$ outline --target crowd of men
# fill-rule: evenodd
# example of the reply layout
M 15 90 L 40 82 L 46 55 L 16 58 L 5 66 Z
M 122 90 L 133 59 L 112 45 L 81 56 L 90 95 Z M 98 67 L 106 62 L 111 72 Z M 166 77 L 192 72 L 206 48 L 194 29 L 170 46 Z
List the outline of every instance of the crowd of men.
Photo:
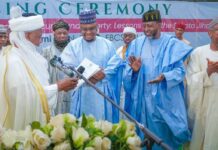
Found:
M 178 149 L 182 146 L 187 149 L 196 150 L 204 149 L 207 150 L 214 150 L 218 148 L 218 142 L 216 138 L 218 135 L 218 128 L 216 123 L 218 119 L 217 107 L 218 71 L 218 19 L 213 19 L 208 25 L 208 34 L 211 40 L 209 44 L 193 49 L 190 42 L 183 37 L 185 29 L 185 25 L 181 23 L 176 24 L 175 29 L 176 36 L 171 35 L 161 32 L 161 13 L 157 10 L 150 10 L 144 13 L 142 17 L 142 24 L 144 35 L 137 37 L 137 31 L 132 27 L 125 27 L 123 30 L 123 37 L 124 45 L 116 50 L 112 42 L 98 35 L 98 26 L 96 22 L 96 14 L 95 10 L 85 10 L 79 14 L 81 36 L 71 41 L 69 37 L 69 25 L 62 19 L 54 23 L 52 27 L 53 33 L 53 41 L 50 46 L 43 49 L 41 55 L 37 50 L 37 46 L 39 46 L 41 41 L 42 31 L 44 24 L 42 16 L 30 13 L 22 15 L 20 7 L 11 7 L 11 18 L 8 23 L 10 31 L 4 26 L 0 24 L 0 120 L 1 126 L 18 130 L 23 129 L 27 125 L 33 121 L 40 121 L 42 124 L 48 122 L 51 116 L 61 113 L 70 113 L 79 118 L 83 113 L 89 115 L 93 115 L 97 120 L 104 119 L 115 123 L 126 117 L 119 114 L 119 110 L 110 104 L 105 98 L 100 95 L 92 88 L 86 84 L 76 89 L 78 81 L 77 77 L 68 77 L 62 72 L 56 68 L 51 67 L 49 62 L 55 55 L 60 57 L 63 63 L 77 68 L 81 62 L 86 58 L 98 65 L 102 69 L 88 79 L 105 94 L 112 99 L 134 118 L 154 133 L 173 149 Z M 156 143 L 152 149 L 161 149 Z M 143 134 L 139 131 L 138 133 L 143 139 Z

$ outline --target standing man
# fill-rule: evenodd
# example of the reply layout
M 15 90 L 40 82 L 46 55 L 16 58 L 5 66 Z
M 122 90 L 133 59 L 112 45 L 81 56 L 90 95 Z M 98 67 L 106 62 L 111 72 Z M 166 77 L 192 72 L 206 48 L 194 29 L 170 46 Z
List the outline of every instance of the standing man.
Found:
M 177 38 L 185 43 L 189 45 L 191 45 L 191 44 L 188 40 L 183 37 L 184 31 L 185 33 L 186 25 L 182 23 L 176 23 L 175 28 L 175 32 L 176 38 Z
M 126 51 L 128 47 L 128 46 L 131 42 L 131 41 L 135 39 L 137 35 L 136 29 L 132 27 L 125 27 L 123 31 L 123 37 L 124 45 L 118 48 L 117 53 L 122 59 L 125 59 Z
M 7 29 L 4 25 L 0 24 L 0 54 L 1 52 L 3 47 L 6 46 L 7 42 Z
M 125 27 L 123 31 L 123 37 L 124 45 L 118 48 L 117 53 L 124 61 L 125 64 L 126 56 L 126 51 L 131 42 L 132 41 L 136 38 L 137 34 L 136 29 L 132 27 Z M 130 97 L 130 93 L 126 92 L 125 91 L 123 87 L 121 82 L 120 82 L 119 87 L 118 86 L 116 90 L 117 92 L 118 97 L 119 95 L 120 101 L 120 105 L 123 109 L 124 105 L 126 107 L 125 110 L 127 111 L 129 110 L 129 106 L 124 104 L 127 103 L 129 104 Z M 120 81 L 121 81 L 122 81 L 122 75 L 123 71 L 124 68 L 122 66 L 119 71 L 120 75 L 117 77 L 121 78 Z M 121 87 L 121 91 L 117 89 L 120 89 L 120 85 Z
M 212 20 L 208 26 L 208 34 L 211 40 L 210 44 L 209 44 L 196 48 L 192 54 L 191 53 L 190 61 L 187 67 L 187 81 L 189 97 L 189 114 L 190 124 L 193 128 L 193 132 L 192 139 L 190 145 L 190 150 L 195 150 L 199 149 L 208 150 L 216 150 L 218 147 L 218 143 L 217 139 L 218 133 L 217 123 L 218 119 L 218 103 L 217 99 L 218 95 L 217 90 L 218 92 L 218 17 L 217 19 Z
M 115 48 L 111 42 L 104 38 L 100 36 L 96 36 L 97 33 L 96 14 L 95 10 L 86 10 L 81 12 L 79 16 L 80 22 L 80 30 L 82 36 L 70 42 L 63 52 L 61 56 L 63 63 L 72 65 L 76 67 L 82 62 L 84 58 L 87 58 L 102 68 L 102 69 L 90 78 L 90 81 L 96 85 L 103 92 L 117 103 L 113 88 L 113 81 L 112 77 L 114 77 L 116 73 L 117 66 L 121 63 L 121 59 L 116 54 Z M 107 101 L 92 88 L 86 84 L 83 84 L 79 89 L 73 92 L 71 104 L 71 113 L 79 117 L 84 113 L 88 115 L 91 114 L 97 119 L 102 119 L 111 121 L 116 122 L 119 120 L 118 111 Z
M 53 43 L 45 49 L 43 51 L 43 56 L 47 59 L 49 67 L 48 69 L 50 76 L 50 81 L 49 79 L 50 84 L 54 84 L 55 83 L 59 80 L 63 79 L 65 75 L 64 74 L 63 72 L 58 70 L 58 69 L 51 66 L 49 62 L 55 55 L 59 57 L 63 50 L 67 45 L 70 41 L 69 32 L 69 26 L 64 20 L 60 20 L 56 22 L 55 22 L 52 27 L 54 37 L 53 39 Z M 63 91 L 58 93 L 57 104 L 57 106 L 55 112 L 56 114 L 63 113 L 69 113 L 70 105 L 70 93 L 71 92 L 67 93 Z
M 183 82 L 185 74 L 183 60 L 188 56 L 192 49 L 192 48 L 170 35 L 161 33 L 161 18 L 159 10 L 149 10 L 148 12 L 144 13 L 142 18 L 143 24 L 144 35 L 135 39 L 128 48 L 129 64 L 124 71 L 124 84 L 131 94 L 131 103 L 126 105 L 131 106 L 130 113 L 133 117 L 146 126 L 150 130 L 162 139 L 173 149 L 178 149 L 182 144 L 190 139 L 190 133 L 188 127 L 186 110 L 184 100 L 184 89 Z M 162 149 L 154 144 L 154 149 Z
M 10 41 L 12 45 L 5 48 L 0 57 L 0 120 L 1 126 L 18 130 L 24 129 L 29 124 L 34 121 L 38 121 L 44 124 L 50 120 L 50 114 L 54 109 L 56 105 L 56 96 L 57 92 L 62 90 L 66 91 L 74 88 L 77 84 L 77 79 L 68 78 L 64 80 L 59 81 L 55 84 L 49 85 L 49 75 L 47 69 L 47 61 L 37 52 L 36 47 L 40 45 L 42 33 L 42 28 L 44 25 L 43 19 L 41 15 L 28 15 L 22 16 L 20 7 L 12 7 L 10 12 L 11 18 L 9 21 L 9 26 L 11 30 L 10 37 Z

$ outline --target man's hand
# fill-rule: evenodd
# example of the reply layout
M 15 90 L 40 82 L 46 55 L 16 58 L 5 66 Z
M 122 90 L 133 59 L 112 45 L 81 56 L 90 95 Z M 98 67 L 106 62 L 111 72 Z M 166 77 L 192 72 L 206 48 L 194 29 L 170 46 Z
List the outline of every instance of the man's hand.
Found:
M 77 86 L 78 80 L 77 78 L 66 78 L 57 82 L 58 89 L 59 91 L 63 91 L 67 92 L 69 90 L 73 89 Z
M 102 80 L 105 76 L 104 72 L 102 71 L 104 70 L 101 70 L 99 71 L 90 78 L 89 81 L 90 81 L 94 84 L 98 83 L 97 82 Z
M 132 68 L 134 72 L 138 72 L 141 66 L 141 58 L 139 58 L 141 57 L 137 58 L 134 56 L 129 56 L 128 61 L 129 59 L 130 64 L 129 64 L 131 68 Z
M 218 74 L 218 62 L 216 62 L 212 61 L 207 58 L 207 64 L 208 62 L 207 72 L 209 77 L 212 73 L 213 73 L 217 72 Z
M 162 73 L 161 75 L 156 78 L 156 79 L 148 81 L 149 84 L 159 83 L 165 79 L 164 75 Z

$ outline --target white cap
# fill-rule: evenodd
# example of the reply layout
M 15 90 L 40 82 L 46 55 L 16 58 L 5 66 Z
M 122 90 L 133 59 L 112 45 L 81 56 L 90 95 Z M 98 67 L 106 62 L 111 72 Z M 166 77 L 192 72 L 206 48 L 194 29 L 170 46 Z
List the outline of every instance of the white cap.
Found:
M 136 29 L 132 27 L 125 27 L 123 31 L 123 33 L 132 33 L 136 35 L 137 35 Z
M 213 29 L 213 27 L 217 24 L 218 24 L 218 17 L 214 19 L 208 24 L 208 28 L 209 30 Z
M 16 6 L 17 7 L 12 7 L 10 11 L 11 17 L 11 19 L 9 21 L 9 26 L 11 30 L 11 31 L 20 32 L 27 32 L 36 30 L 42 28 L 44 25 L 43 19 L 41 15 L 32 16 L 24 17 L 23 18 L 22 13 L 20 7 Z

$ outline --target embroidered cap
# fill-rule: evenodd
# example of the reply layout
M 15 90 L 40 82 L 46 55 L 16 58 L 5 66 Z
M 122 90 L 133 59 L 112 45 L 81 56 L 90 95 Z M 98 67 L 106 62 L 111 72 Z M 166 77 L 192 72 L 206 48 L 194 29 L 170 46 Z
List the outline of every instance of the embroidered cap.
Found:
M 96 11 L 94 10 L 84 10 L 84 11 L 80 13 L 79 18 L 80 20 L 80 24 L 89 24 L 96 23 Z

